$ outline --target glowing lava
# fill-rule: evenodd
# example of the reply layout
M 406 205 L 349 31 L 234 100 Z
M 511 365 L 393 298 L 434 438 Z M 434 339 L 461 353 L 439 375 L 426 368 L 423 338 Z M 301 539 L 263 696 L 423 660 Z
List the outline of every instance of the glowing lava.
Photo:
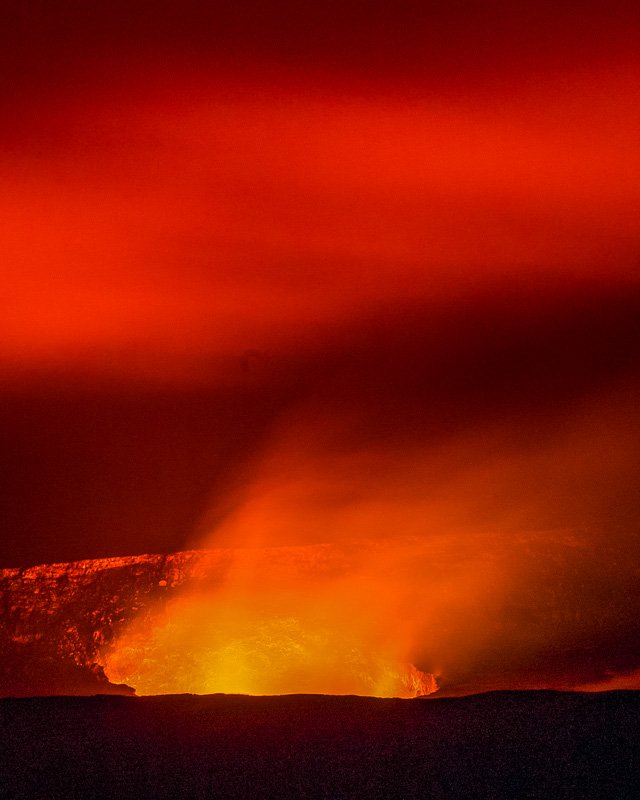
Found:
M 318 693 L 411 697 L 429 694 L 438 689 L 434 676 L 395 660 L 392 652 L 375 653 L 365 636 L 337 628 L 334 621 L 320 615 L 315 619 L 299 614 L 261 612 L 254 608 L 211 607 L 206 600 L 195 603 L 191 600 L 176 604 L 164 625 L 154 629 L 148 638 L 132 632 L 121 640 L 118 648 L 107 661 L 107 672 L 110 678 L 135 686 L 139 694 L 178 693 L 184 692 L 253 694 Z M 194 616 L 198 618 L 198 641 L 194 643 L 192 623 Z
M 139 618 L 104 655 L 103 662 L 109 679 L 134 686 L 139 694 L 179 693 L 183 692 L 263 694 L 307 693 L 353 694 L 377 696 L 414 697 L 437 691 L 435 676 L 420 670 L 409 661 L 412 640 L 410 628 L 399 623 L 393 580 L 385 584 L 361 570 L 343 574 L 344 564 L 328 562 L 320 557 L 328 553 L 321 547 L 315 549 L 315 560 L 300 564 L 299 555 L 310 548 L 291 548 L 239 551 L 220 584 L 214 588 L 212 578 L 155 610 L 151 617 Z

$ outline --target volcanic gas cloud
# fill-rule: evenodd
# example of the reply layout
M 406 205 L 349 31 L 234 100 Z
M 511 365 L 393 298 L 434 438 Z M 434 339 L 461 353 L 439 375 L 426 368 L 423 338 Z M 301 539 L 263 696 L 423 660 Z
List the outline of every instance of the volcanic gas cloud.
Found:
M 248 3 L 195 3 L 195 18 L 167 3 L 114 3 L 104 28 L 93 4 L 82 4 L 91 26 L 83 37 L 80 10 L 63 5 L 51 66 L 42 52 L 48 36 L 25 11 L 22 50 L 7 50 L 20 88 L 6 99 L 0 199 L 5 307 L 0 338 L 0 381 L 7 403 L 2 553 L 7 566 L 111 556 L 227 548 L 230 559 L 132 622 L 100 654 L 108 677 L 143 692 L 332 692 L 406 696 L 496 688 L 634 685 L 639 681 L 639 508 L 640 194 L 637 9 L 615 15 L 608 4 L 480 3 Z
M 288 417 L 274 434 L 274 443 L 256 463 L 251 476 L 244 472 L 225 518 L 205 540 L 210 545 L 232 547 L 228 563 L 213 562 L 199 583 L 184 587 L 178 597 L 136 622 L 102 655 L 109 680 L 134 686 L 141 693 L 184 692 L 235 692 L 255 694 L 314 692 L 411 697 L 441 689 L 450 693 L 509 687 L 595 688 L 605 686 L 614 674 L 625 676 L 622 685 L 635 685 L 633 652 L 625 648 L 626 627 L 635 625 L 627 598 L 638 595 L 632 569 L 617 561 L 614 577 L 598 563 L 623 546 L 586 527 L 545 528 L 562 506 L 566 522 L 595 515 L 603 501 L 601 488 L 593 507 L 571 501 L 577 486 L 600 481 L 600 468 L 592 455 L 601 453 L 614 482 L 627 473 L 633 451 L 624 420 L 632 396 L 622 393 L 585 404 L 575 419 L 550 422 L 545 440 L 531 441 L 515 421 L 430 445 L 395 439 L 364 447 L 350 417 L 340 420 L 337 408 L 329 420 L 316 404 Z

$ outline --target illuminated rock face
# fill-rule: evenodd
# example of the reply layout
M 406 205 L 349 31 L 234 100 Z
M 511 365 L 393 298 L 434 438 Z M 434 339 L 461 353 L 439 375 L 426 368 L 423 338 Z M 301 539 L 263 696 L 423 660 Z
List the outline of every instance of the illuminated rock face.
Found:
M 169 555 L 146 555 L 89 560 L 0 571 L 0 696 L 64 694 L 132 693 L 130 686 L 110 684 L 97 660 L 99 651 L 132 619 L 172 594 L 183 583 L 197 574 L 204 552 L 188 551 Z

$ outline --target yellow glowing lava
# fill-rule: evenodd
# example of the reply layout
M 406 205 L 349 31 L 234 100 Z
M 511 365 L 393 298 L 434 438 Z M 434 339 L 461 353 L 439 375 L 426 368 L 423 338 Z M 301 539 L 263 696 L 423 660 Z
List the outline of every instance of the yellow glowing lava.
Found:
M 437 689 L 434 678 L 411 665 L 405 665 L 394 659 L 391 653 L 375 652 L 346 625 L 344 631 L 329 625 L 327 620 L 273 614 L 253 615 L 246 609 L 212 609 L 207 600 L 195 601 L 191 599 L 175 606 L 165 624 L 154 628 L 149 636 L 133 630 L 121 640 L 117 649 L 106 660 L 105 668 L 111 681 L 133 685 L 140 694 L 193 692 L 204 693 L 282 694 L 287 693 L 321 693 L 408 697 L 427 694 Z M 185 615 L 199 624 L 197 641 L 193 640 L 193 629 L 190 624 L 185 625 Z
M 397 616 L 390 594 L 380 591 L 381 585 L 356 577 L 301 577 L 298 567 L 264 570 L 244 565 L 214 589 L 201 587 L 174 599 L 156 610 L 154 616 L 141 619 L 129 627 L 102 659 L 109 680 L 133 686 L 139 694 L 179 693 L 183 692 L 263 694 L 307 693 L 353 694 L 377 696 L 413 697 L 437 691 L 435 678 L 410 664 L 409 639 Z

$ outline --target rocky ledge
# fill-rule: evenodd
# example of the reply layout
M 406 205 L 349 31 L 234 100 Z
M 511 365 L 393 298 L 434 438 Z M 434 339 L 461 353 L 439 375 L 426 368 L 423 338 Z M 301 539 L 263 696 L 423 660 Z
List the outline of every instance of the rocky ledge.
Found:
M 100 649 L 111 641 L 125 623 L 174 592 L 187 581 L 194 578 L 208 553 L 204 551 L 186 551 L 168 555 L 146 555 L 107 558 L 0 570 L 0 696 L 115 693 L 130 694 L 135 690 L 125 685 L 115 685 L 109 682 L 97 660 Z

